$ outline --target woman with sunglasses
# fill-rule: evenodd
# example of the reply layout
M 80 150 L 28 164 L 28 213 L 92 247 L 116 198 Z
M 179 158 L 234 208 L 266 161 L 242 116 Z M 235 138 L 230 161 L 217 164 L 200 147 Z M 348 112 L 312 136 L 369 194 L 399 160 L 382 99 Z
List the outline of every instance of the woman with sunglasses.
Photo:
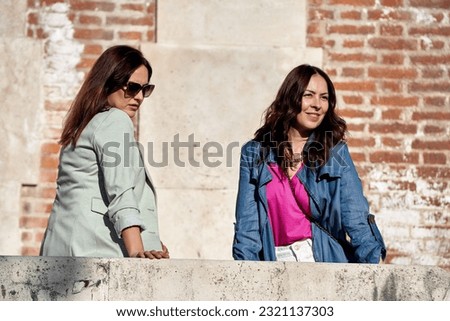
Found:
M 386 252 L 383 241 L 368 207 L 359 178 L 345 142 L 346 122 L 335 113 L 336 98 L 334 86 L 327 74 L 319 68 L 308 65 L 300 65 L 290 72 L 282 84 L 274 101 L 266 111 L 264 124 L 256 131 L 254 139 L 243 146 L 241 154 L 239 185 L 236 209 L 236 218 L 233 257 L 238 260 L 322 262 L 345 262 L 378 263 Z
M 144 99 L 152 93 L 155 85 L 149 84 L 153 69 L 140 51 L 131 47 L 121 45 L 109 48 L 98 58 L 78 92 L 67 115 L 60 140 L 61 148 L 56 195 L 41 248 L 41 255 L 50 256 L 127 257 L 133 257 L 155 259 L 169 258 L 168 250 L 160 240 L 159 235 L 155 191 L 134 137 L 134 127 L 132 121 Z

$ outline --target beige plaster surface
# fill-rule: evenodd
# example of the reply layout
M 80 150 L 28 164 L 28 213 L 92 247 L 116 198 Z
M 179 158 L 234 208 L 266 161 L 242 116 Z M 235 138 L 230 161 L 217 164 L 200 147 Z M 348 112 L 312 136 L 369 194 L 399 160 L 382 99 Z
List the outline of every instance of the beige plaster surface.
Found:
M 26 31 L 25 27 L 27 6 L 27 0 L 1 0 L 0 19 L 0 37 L 2 40 L 7 37 L 10 38 L 19 37 L 23 37 Z M 2 54 L 0 51 L 0 55 Z
M 43 109 L 41 88 L 42 82 L 42 62 L 43 50 L 41 42 L 26 38 L 3 38 L 0 42 L 0 74 L 7 77 L 0 77 L 0 95 L 2 99 L 2 114 L 0 118 L 0 137 L 0 148 L 2 152 L 0 165 L 2 169 L 0 175 L 3 181 L 17 180 L 26 183 L 37 183 L 38 178 L 40 138 L 42 137 Z
M 161 239 L 167 245 L 172 258 L 211 259 L 232 259 L 232 244 L 234 233 L 234 206 L 236 199 L 236 189 L 215 190 L 199 189 L 179 189 L 158 189 L 158 204 Z
M 0 148 L 1 152 L 0 159 L 0 221 L 0 254 L 20 254 L 20 242 L 19 223 L 20 209 L 20 192 L 22 184 L 36 184 L 39 178 L 38 173 L 40 162 L 39 152 L 40 148 L 40 140 L 42 136 L 43 109 L 41 89 L 42 69 L 42 58 L 43 52 L 41 43 L 28 38 L 11 38 L 3 37 L 0 41 L 0 93 L 2 104 L 2 113 L 0 117 Z
M 0 183 L 0 223 L 0 255 L 15 255 L 20 254 L 21 246 L 21 242 L 19 228 L 20 200 L 20 182 L 10 180 L 8 181 L 4 181 Z
M 21 245 L 19 228 L 20 202 L 21 184 L 36 184 L 38 180 L 39 154 L 42 121 L 41 114 L 43 107 L 41 103 L 42 56 L 43 52 L 41 43 L 25 37 L 25 25 L 27 0 L 2 0 L 0 14 L 0 76 L 0 93 L 1 101 L 0 132 L 0 195 L 0 255 L 15 255 L 20 253 Z
M 244 0 L 165 0 L 158 2 L 157 8 L 158 24 L 158 43 L 188 44 L 244 45 L 267 45 L 305 47 L 306 31 L 306 0 Z

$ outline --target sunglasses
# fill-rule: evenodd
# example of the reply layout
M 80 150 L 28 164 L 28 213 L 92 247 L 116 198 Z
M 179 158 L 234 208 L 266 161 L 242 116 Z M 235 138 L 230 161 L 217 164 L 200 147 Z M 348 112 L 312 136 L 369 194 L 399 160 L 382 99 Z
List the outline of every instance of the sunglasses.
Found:
M 141 85 L 137 83 L 133 82 L 128 82 L 123 88 L 125 95 L 126 98 L 134 97 L 135 96 L 142 90 L 143 96 L 145 97 L 149 97 L 156 86 L 153 84 L 149 84 Z

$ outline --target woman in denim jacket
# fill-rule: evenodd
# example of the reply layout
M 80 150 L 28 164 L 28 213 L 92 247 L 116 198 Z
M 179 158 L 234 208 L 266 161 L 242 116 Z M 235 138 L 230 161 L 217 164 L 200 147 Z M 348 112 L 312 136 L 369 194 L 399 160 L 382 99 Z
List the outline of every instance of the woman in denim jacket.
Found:
M 364 196 L 362 186 L 345 141 L 346 122 L 335 113 L 336 97 L 334 86 L 327 74 L 319 68 L 308 65 L 300 65 L 290 72 L 279 89 L 276 99 L 265 112 L 265 124 L 255 132 L 255 138 L 242 146 L 238 195 L 237 199 L 235 233 L 233 247 L 233 257 L 237 260 L 324 262 L 345 262 L 378 263 L 385 258 L 386 251 L 382 237 L 369 210 L 368 202 Z

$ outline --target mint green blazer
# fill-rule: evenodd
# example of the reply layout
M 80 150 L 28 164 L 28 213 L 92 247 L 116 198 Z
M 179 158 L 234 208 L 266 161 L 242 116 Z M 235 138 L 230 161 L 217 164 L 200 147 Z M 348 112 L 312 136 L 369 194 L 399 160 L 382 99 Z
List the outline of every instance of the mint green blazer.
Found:
M 157 216 L 156 195 L 150 176 L 145 168 L 142 155 L 134 138 L 134 127 L 130 118 L 123 110 L 112 108 L 94 116 L 80 136 L 75 149 L 70 146 L 63 148 L 60 153 L 56 195 L 41 248 L 41 255 L 48 256 L 123 257 L 127 255 L 121 235 L 122 230 L 131 226 L 140 226 L 145 250 L 161 250 Z

